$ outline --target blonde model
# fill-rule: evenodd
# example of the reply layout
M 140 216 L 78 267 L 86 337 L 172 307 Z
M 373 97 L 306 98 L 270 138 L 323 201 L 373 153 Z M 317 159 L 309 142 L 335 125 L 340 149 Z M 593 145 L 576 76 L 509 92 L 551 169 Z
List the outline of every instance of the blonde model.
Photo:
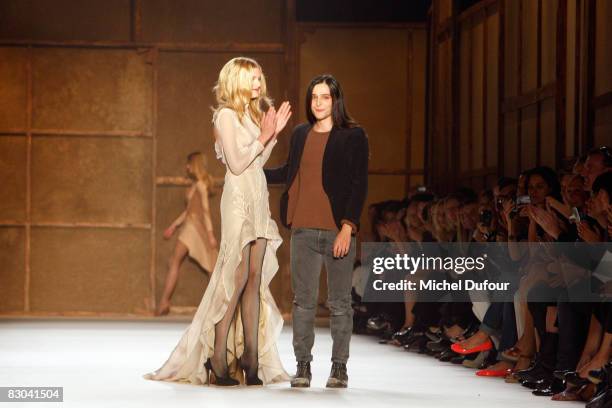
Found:
M 215 237 L 210 213 L 209 196 L 212 186 L 212 178 L 206 168 L 205 156 L 200 152 L 193 152 L 187 156 L 186 170 L 188 177 L 194 181 L 186 193 L 186 209 L 172 223 L 164 232 L 164 238 L 169 239 L 180 226 L 180 232 L 173 252 L 168 263 L 168 274 L 166 278 L 163 294 L 156 312 L 157 315 L 164 315 L 169 313 L 171 298 L 177 283 L 180 267 L 187 254 L 198 262 L 201 267 L 209 274 L 213 272 L 218 253 L 218 244 Z
M 276 345 L 283 323 L 282 317 L 270 292 L 269 285 L 278 269 L 276 252 L 282 241 L 276 224 L 271 218 L 268 192 L 263 167 L 276 143 L 276 137 L 286 124 L 291 114 L 289 103 L 283 103 L 277 111 L 271 106 L 266 94 L 266 82 L 260 65 L 252 59 L 240 57 L 228 61 L 221 71 L 215 90 L 217 105 L 213 117 L 215 133 L 215 152 L 227 168 L 221 200 L 221 239 L 217 261 L 210 281 L 192 322 L 165 364 L 155 372 L 147 375 L 149 379 L 232 386 L 244 382 L 248 385 L 258 385 L 289 380 L 288 375 L 281 364 Z

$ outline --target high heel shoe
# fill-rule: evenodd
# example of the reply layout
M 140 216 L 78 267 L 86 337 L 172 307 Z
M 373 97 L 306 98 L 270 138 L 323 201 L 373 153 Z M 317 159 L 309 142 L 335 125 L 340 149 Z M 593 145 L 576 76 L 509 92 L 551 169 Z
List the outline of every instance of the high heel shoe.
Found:
M 248 376 L 249 368 L 244 366 L 241 359 L 238 359 L 238 363 L 240 368 L 244 371 L 245 377 L 245 381 L 247 386 L 263 386 L 263 381 L 259 378 L 257 374 L 256 374 L 252 376 Z
M 240 382 L 228 376 L 225 377 L 219 376 L 215 373 L 212 367 L 211 359 L 209 358 L 204 365 L 208 371 L 209 375 L 209 384 L 219 386 L 239 386 Z

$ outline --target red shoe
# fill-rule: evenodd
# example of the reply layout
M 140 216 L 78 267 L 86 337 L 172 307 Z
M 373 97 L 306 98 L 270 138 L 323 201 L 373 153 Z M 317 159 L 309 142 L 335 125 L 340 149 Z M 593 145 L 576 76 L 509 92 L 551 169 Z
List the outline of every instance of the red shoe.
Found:
M 498 370 L 484 369 L 476 372 L 477 377 L 478 376 L 495 377 L 504 377 L 512 372 L 512 369 Z
M 493 348 L 493 344 L 489 338 L 486 341 L 475 347 L 470 349 L 466 349 L 458 343 L 452 344 L 450 349 L 456 353 L 465 355 L 470 354 L 477 353 L 490 350 Z

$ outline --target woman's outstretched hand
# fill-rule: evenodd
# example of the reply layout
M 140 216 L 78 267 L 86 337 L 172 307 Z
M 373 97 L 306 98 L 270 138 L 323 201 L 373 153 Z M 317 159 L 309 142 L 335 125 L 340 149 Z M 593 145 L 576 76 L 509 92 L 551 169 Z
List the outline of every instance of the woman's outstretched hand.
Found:
M 277 123 L 276 124 L 275 137 L 283 130 L 292 114 L 291 109 L 290 102 L 286 101 L 281 104 L 281 105 L 276 114 Z
M 263 117 L 261 123 L 261 133 L 258 139 L 265 146 L 270 139 L 274 137 L 277 125 L 277 115 L 276 111 L 274 107 L 270 107 Z

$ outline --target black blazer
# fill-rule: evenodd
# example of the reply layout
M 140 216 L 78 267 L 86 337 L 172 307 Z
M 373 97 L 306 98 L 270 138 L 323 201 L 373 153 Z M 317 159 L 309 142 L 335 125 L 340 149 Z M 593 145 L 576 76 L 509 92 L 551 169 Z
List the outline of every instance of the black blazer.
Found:
M 360 217 L 367 195 L 369 147 L 367 135 L 361 127 L 347 128 L 341 128 L 334 126 L 331 131 L 324 152 L 322 167 L 323 188 L 328 197 L 336 225 L 340 230 L 344 220 L 353 224 L 358 231 Z M 303 151 L 308 134 L 312 126 L 308 123 L 297 126 L 292 133 L 288 158 L 284 165 L 273 169 L 264 169 L 268 184 L 285 184 L 285 190 L 282 195 L 280 201 L 281 223 L 288 228 L 292 227 L 287 223 L 288 192 L 298 172 Z

